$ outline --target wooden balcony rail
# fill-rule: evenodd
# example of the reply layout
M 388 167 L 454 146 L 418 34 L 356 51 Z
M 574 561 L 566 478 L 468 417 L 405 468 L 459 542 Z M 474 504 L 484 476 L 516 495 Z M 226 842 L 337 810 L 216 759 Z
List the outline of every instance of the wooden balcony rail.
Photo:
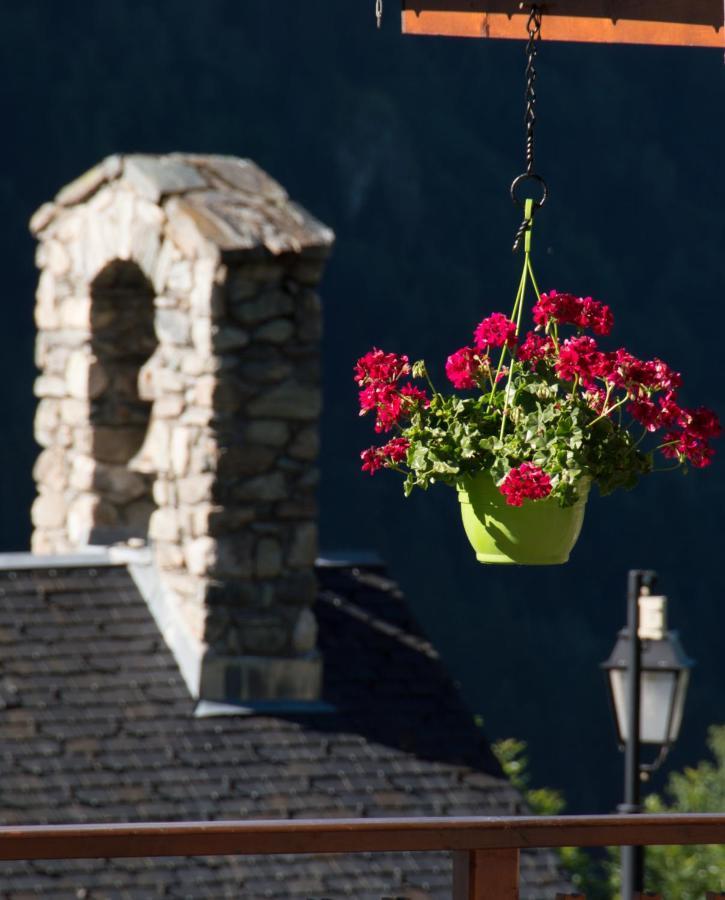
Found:
M 521 849 L 666 844 L 725 844 L 725 815 L 713 814 L 665 815 L 479 818 L 364 819 L 241 821 L 0 827 L 0 860 L 71 859 L 134 857 L 351 853 L 410 851 L 451 851 L 453 858 L 453 900 L 517 900 L 519 893 L 519 853 Z M 564 900 L 580 895 L 559 895 Z

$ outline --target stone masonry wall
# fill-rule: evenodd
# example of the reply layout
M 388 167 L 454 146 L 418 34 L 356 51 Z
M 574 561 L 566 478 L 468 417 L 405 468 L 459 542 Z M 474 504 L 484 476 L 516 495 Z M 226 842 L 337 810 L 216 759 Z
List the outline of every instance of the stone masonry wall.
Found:
M 38 380 L 35 436 L 42 449 L 34 470 L 39 492 L 32 509 L 34 553 L 69 553 L 91 542 L 102 543 L 134 536 L 149 537 L 162 583 L 173 608 L 173 621 L 202 653 L 200 694 L 210 698 L 313 698 L 319 690 L 320 670 L 316 655 L 316 623 L 309 607 L 316 593 L 313 566 L 317 548 L 317 460 L 319 448 L 321 310 L 316 291 L 332 235 L 290 202 L 280 187 L 249 162 L 217 157 L 112 157 L 68 187 L 35 215 L 32 226 L 41 240 L 36 259 L 41 272 L 36 304 Z

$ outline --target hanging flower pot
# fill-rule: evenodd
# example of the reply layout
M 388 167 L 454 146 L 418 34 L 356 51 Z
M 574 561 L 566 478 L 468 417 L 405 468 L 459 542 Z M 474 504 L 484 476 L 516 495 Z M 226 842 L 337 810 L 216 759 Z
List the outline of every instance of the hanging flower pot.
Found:
M 531 201 L 527 201 L 524 268 L 510 317 L 494 311 L 475 327 L 472 343 L 447 356 L 445 372 L 456 392 L 445 394 L 435 388 L 423 360 L 411 364 L 408 357 L 375 349 L 359 359 L 355 371 L 361 414 L 374 413 L 377 433 L 394 433 L 384 444 L 362 451 L 363 470 L 372 474 L 385 467 L 403 474 L 406 497 L 414 488 L 443 483 L 458 489 L 465 531 L 481 563 L 553 564 L 566 562 L 580 532 L 589 485 L 596 484 L 601 495 L 636 485 L 641 476 L 657 470 L 708 466 L 714 453 L 710 443 L 721 431 L 717 416 L 705 407 L 689 408 L 680 403 L 681 375 L 660 359 L 642 360 L 623 348 L 609 350 L 598 342 L 609 336 L 615 323 L 609 307 L 589 297 L 538 290 L 530 259 Z M 533 330 L 520 333 L 527 287 L 534 290 Z
M 581 481 L 578 489 L 579 497 L 571 506 L 563 507 L 552 497 L 536 501 L 527 501 L 519 507 L 509 505 L 492 478 L 490 472 L 483 472 L 458 481 L 457 489 L 464 529 L 480 563 L 539 565 L 551 565 L 566 563 L 581 531 L 589 488 L 588 480 Z

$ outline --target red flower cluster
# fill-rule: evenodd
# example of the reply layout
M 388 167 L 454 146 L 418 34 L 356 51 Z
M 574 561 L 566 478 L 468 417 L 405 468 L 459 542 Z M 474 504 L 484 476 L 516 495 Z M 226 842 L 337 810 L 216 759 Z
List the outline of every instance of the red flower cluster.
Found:
M 536 324 L 540 326 L 546 326 L 551 319 L 562 325 L 573 325 L 579 328 L 592 330 L 597 335 L 607 335 L 611 332 L 614 322 L 613 316 L 609 307 L 589 297 L 579 298 L 571 294 L 552 291 L 548 293 L 542 293 L 533 310 L 533 317 Z
M 374 475 L 376 471 L 392 464 L 405 462 L 410 444 L 406 438 L 397 437 L 392 439 L 382 447 L 371 447 L 361 453 L 361 457 L 363 461 L 362 470 Z
M 669 432 L 664 436 L 664 443 L 662 449 L 663 455 L 669 458 L 687 459 L 694 467 L 701 468 L 710 464 L 714 451 L 707 441 L 719 436 L 722 430 L 717 416 L 710 410 L 701 407 L 693 410 L 681 410 L 681 415 L 678 421 L 680 428 Z
M 560 345 L 558 359 L 555 364 L 555 370 L 560 378 L 567 381 L 573 381 L 576 377 L 585 388 L 594 387 L 594 379 L 599 375 L 602 358 L 601 354 L 594 339 L 583 334 L 566 340 Z
M 487 359 L 478 356 L 475 349 L 467 346 L 460 349 L 448 357 L 445 368 L 447 377 L 457 389 L 467 389 L 476 387 L 478 380 L 488 369 Z
M 360 416 L 374 410 L 376 414 L 375 429 L 378 433 L 388 431 L 399 422 L 400 418 L 419 404 L 427 405 L 429 401 L 424 391 L 409 383 L 399 387 L 398 382 L 404 376 L 410 374 L 411 367 L 407 356 L 388 353 L 375 348 L 358 360 L 355 367 L 355 380 L 361 388 L 359 392 Z
M 493 313 L 479 323 L 474 332 L 474 342 L 476 349 L 482 352 L 487 352 L 489 348 L 497 348 L 505 345 L 509 348 L 513 347 L 517 341 L 516 324 L 502 313 Z
M 378 348 L 374 348 L 358 360 L 355 367 L 355 380 L 361 387 L 367 384 L 376 383 L 392 384 L 398 381 L 402 376 L 410 373 L 409 357 L 402 355 L 391 353 L 386 353 Z
M 536 363 L 550 356 L 554 353 L 555 348 L 551 337 L 546 336 L 542 336 L 530 331 L 526 336 L 517 349 L 517 359 L 521 362 L 531 362 Z
M 682 384 L 681 375 L 660 359 L 642 360 L 622 348 L 610 352 L 600 349 L 594 337 L 580 333 L 565 339 L 550 324 L 567 325 L 599 335 L 609 335 L 614 324 L 610 307 L 593 299 L 553 291 L 541 294 L 532 313 L 538 329 L 528 332 L 522 342 L 518 340 L 516 323 L 498 311 L 481 320 L 475 329 L 473 345 L 462 347 L 447 358 L 445 372 L 456 389 L 480 388 L 485 394 L 484 382 L 492 378 L 491 350 L 502 347 L 496 378 L 510 378 L 513 373 L 503 364 L 506 350 L 518 364 L 542 368 L 538 374 L 550 376 L 551 370 L 566 385 L 558 403 L 586 403 L 600 418 L 624 411 L 648 432 L 660 432 L 664 435 L 659 447 L 665 456 L 700 468 L 709 464 L 714 454 L 709 442 L 722 432 L 716 414 L 704 408 L 689 409 L 679 405 L 677 393 Z M 375 431 L 386 432 L 397 426 L 402 429 L 412 413 L 431 404 L 426 392 L 405 379 L 412 371 L 408 357 L 375 348 L 357 361 L 354 378 L 359 387 L 360 414 L 375 411 Z M 524 499 L 542 499 L 552 492 L 548 474 L 538 467 L 525 462 L 510 471 L 499 487 L 509 505 L 520 506 Z M 372 474 L 381 468 L 405 462 L 409 444 L 407 438 L 396 437 L 381 447 L 372 447 L 362 453 L 363 469 Z M 551 333 L 538 333 L 542 327 Z
M 546 498 L 551 492 L 552 487 L 549 476 L 546 472 L 536 465 L 526 462 L 515 468 L 511 468 L 499 486 L 499 491 L 506 499 L 507 505 L 520 507 L 525 499 L 536 500 Z

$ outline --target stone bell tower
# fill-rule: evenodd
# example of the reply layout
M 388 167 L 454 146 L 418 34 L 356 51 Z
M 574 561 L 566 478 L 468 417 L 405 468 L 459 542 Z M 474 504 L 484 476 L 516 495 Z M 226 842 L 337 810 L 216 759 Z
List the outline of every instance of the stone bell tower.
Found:
M 38 494 L 32 509 L 34 553 L 70 553 L 89 544 L 147 537 L 175 630 L 197 663 L 197 694 L 208 699 L 314 699 L 319 692 L 320 664 L 315 648 L 316 628 L 310 605 L 316 592 L 313 567 L 317 546 L 316 496 L 320 389 L 320 304 L 316 289 L 334 238 L 331 232 L 290 200 L 283 188 L 250 161 L 225 156 L 112 156 L 64 188 L 34 215 L 30 227 L 38 239 L 37 363 L 35 436 L 42 449 L 34 470 Z

